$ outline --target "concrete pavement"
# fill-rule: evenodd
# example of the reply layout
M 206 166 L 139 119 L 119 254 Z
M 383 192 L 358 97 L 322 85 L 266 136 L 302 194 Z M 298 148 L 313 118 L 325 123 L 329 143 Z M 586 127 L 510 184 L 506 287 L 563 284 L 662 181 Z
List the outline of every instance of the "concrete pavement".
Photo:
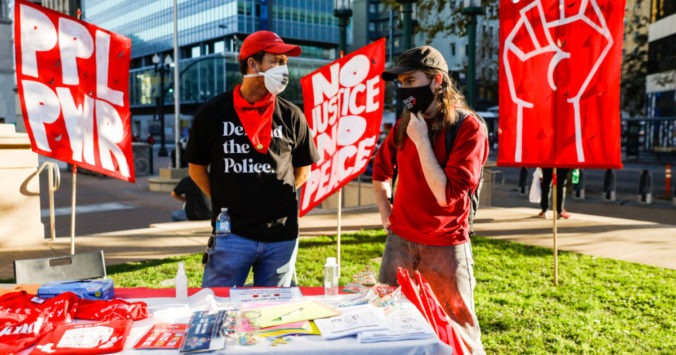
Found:
M 572 219 L 558 221 L 558 244 L 560 250 L 639 263 L 676 270 L 676 225 L 621 218 L 605 217 L 574 212 Z M 147 228 L 101 233 L 76 237 L 75 253 L 103 249 L 107 265 L 155 259 L 200 252 L 204 249 L 210 229 L 208 222 L 153 223 Z M 539 209 L 526 207 L 492 207 L 479 209 L 475 226 L 477 234 L 487 237 L 552 248 L 552 220 L 535 217 Z M 0 280 L 13 279 L 12 260 L 69 255 L 70 249 L 70 238 L 59 237 L 54 241 L 46 240 L 42 245 L 28 248 L 0 250 Z M 301 218 L 301 236 L 334 235 L 337 231 L 337 216 L 335 211 L 323 211 L 319 210 Z M 341 229 L 342 233 L 380 227 L 378 211 L 372 207 L 343 211 Z M 674 213 L 674 209 L 666 209 L 661 213 Z

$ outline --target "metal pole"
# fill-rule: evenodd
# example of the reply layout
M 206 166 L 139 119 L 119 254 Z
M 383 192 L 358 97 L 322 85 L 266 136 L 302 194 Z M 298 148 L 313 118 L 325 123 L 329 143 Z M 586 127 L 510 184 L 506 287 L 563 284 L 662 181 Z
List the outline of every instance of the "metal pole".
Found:
M 343 15 L 339 17 L 339 29 L 340 27 L 339 36 L 339 48 L 341 58 L 342 56 L 346 51 L 346 44 L 347 38 L 346 40 L 347 35 L 346 30 L 347 24 L 346 17 Z
M 469 42 L 468 49 L 469 53 L 467 53 L 468 59 L 467 87 L 468 105 L 473 108 L 475 104 L 475 80 L 476 49 L 476 34 L 477 20 L 475 15 L 471 15 L 470 21 L 469 32 Z
M 175 165 L 177 168 L 181 167 L 180 163 L 181 159 L 181 150 L 179 149 L 180 131 L 179 133 L 180 125 L 179 127 L 180 119 L 180 90 L 179 58 L 178 37 L 178 23 L 177 0 L 173 0 L 173 29 L 174 33 L 173 37 L 174 67 L 174 126 L 175 138 L 174 136 L 175 144 Z
M 552 200 L 553 222 L 553 248 L 554 270 L 554 285 L 558 287 L 558 254 L 557 231 L 557 223 L 558 215 L 557 202 L 557 198 L 561 198 L 557 194 L 557 168 L 553 168 L 552 179 Z
M 518 185 L 519 189 L 519 193 L 522 195 L 526 195 L 527 182 L 528 176 L 528 169 L 524 167 L 520 169 Z
M 467 56 L 468 60 L 467 83 L 467 92 L 466 96 L 469 107 L 474 107 L 475 103 L 475 87 L 476 81 L 475 76 L 476 68 L 476 42 L 477 20 L 477 16 L 483 12 L 482 7 L 472 6 L 463 8 L 462 13 L 471 17 L 468 30 L 468 51 Z
M 71 212 L 71 246 L 70 251 L 71 255 L 75 255 L 75 229 L 76 207 L 76 197 L 77 175 L 77 166 L 73 164 L 72 177 L 72 189 Z
M 165 128 L 164 105 L 164 89 L 164 78 L 166 69 L 162 57 L 159 65 L 160 81 L 160 92 L 158 104 L 159 115 L 161 131 L 160 140 L 161 145 L 158 151 L 158 156 L 166 157 L 168 155 L 165 143 Z
M 54 203 L 54 167 L 49 165 L 48 172 L 48 181 L 49 195 L 50 217 L 50 230 L 51 240 L 54 241 L 55 239 L 55 226 Z
M 402 50 L 407 50 L 412 48 L 412 0 L 407 0 L 403 2 L 403 8 L 402 12 L 403 16 L 403 39 L 402 43 L 403 45 Z
M 609 201 L 616 201 L 616 179 L 615 172 L 611 169 L 607 169 L 604 174 L 603 187 L 604 196 L 604 200 Z
M 393 62 L 393 49 L 394 45 L 393 40 L 393 11 L 390 7 L 389 14 L 389 23 L 388 28 L 389 32 L 388 45 L 388 51 L 387 62 Z
M 349 23 L 349 20 L 352 15 L 352 9 L 334 9 L 334 16 L 338 18 L 339 20 L 339 57 L 341 57 L 346 53 L 347 47 L 347 27 Z

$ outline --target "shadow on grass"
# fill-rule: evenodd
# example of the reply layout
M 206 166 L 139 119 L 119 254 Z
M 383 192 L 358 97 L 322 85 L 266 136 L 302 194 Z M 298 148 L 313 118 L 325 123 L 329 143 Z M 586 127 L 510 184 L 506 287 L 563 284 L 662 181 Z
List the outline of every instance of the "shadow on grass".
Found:
M 167 264 L 172 264 L 178 262 L 176 261 L 182 258 L 178 257 L 169 257 L 164 259 L 156 259 L 130 263 L 111 265 L 107 265 L 107 274 L 113 274 L 143 270 L 149 267 L 153 267 L 160 266 Z
M 498 252 L 505 254 L 519 254 L 524 256 L 539 257 L 548 256 L 552 255 L 552 250 L 547 248 L 522 244 L 510 241 L 496 240 L 481 236 L 472 237 L 472 246 L 474 249 L 479 248 L 484 248 L 490 252 Z
M 386 233 L 382 230 L 363 230 L 357 233 L 343 234 L 341 237 L 341 245 L 359 245 L 364 244 L 385 243 L 386 237 Z M 300 247 L 323 247 L 332 245 L 337 242 L 337 236 L 335 235 L 328 236 L 327 234 L 322 236 L 307 238 L 301 238 L 299 242 Z

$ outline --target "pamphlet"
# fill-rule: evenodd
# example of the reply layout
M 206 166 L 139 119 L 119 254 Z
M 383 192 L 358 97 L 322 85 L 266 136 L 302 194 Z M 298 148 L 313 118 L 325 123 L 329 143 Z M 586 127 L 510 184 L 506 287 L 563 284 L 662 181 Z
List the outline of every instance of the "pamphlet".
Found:
M 258 334 L 263 337 L 272 338 L 284 336 L 289 335 L 319 335 L 320 331 L 319 330 L 313 321 L 300 321 L 302 322 L 297 322 L 279 325 L 266 328 L 260 330 Z
M 180 353 L 186 353 L 219 350 L 225 348 L 226 338 L 222 333 L 221 329 L 228 313 L 226 310 L 219 310 L 213 314 L 206 311 L 198 311 L 193 313 L 188 323 L 184 339 L 180 346 Z
M 159 323 L 152 326 L 140 340 L 136 344 L 133 348 L 140 349 L 178 349 L 185 335 L 187 324 L 179 324 Z
M 385 341 L 389 341 L 410 340 L 431 338 L 436 336 L 435 332 L 422 315 L 411 303 L 403 303 L 394 307 L 386 313 L 386 320 L 389 328 L 385 330 L 364 331 L 358 333 L 357 338 L 360 343 L 365 343 Z
M 302 298 L 302 294 L 298 287 L 288 287 L 286 288 L 232 288 L 230 291 L 230 301 L 237 305 L 242 305 L 255 302 L 286 302 Z
M 337 316 L 321 319 L 316 319 L 315 323 L 319 329 L 323 338 L 328 339 L 334 339 L 346 336 L 354 335 L 363 331 L 386 330 L 388 329 L 387 321 L 382 308 L 378 308 L 370 304 L 357 306 L 341 308 L 342 313 Z
M 338 311 L 319 302 L 312 300 L 300 301 L 302 302 L 287 303 L 276 305 L 257 308 L 261 315 L 261 320 L 260 324 L 261 328 L 265 328 L 278 325 L 291 323 L 308 320 L 315 320 L 321 318 L 331 317 L 340 314 Z

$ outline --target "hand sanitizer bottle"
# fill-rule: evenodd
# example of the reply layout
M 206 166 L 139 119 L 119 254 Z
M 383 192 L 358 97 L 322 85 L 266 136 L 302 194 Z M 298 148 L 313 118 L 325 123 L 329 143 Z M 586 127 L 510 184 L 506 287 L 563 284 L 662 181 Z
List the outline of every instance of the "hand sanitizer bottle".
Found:
M 324 273 L 324 295 L 327 297 L 332 296 L 336 296 L 338 293 L 338 282 L 339 278 L 338 271 L 338 267 L 335 257 L 328 257 L 326 261 Z
M 188 295 L 188 280 L 185 271 L 183 262 L 179 262 L 178 267 L 178 271 L 175 280 L 176 298 L 179 300 L 183 300 L 187 299 Z

